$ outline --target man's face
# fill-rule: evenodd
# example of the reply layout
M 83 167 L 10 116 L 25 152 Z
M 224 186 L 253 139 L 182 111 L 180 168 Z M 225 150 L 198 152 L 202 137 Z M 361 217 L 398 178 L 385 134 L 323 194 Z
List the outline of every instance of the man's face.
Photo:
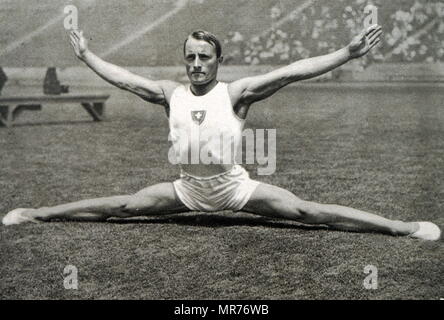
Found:
M 219 59 L 217 59 L 215 47 L 209 43 L 203 40 L 199 40 L 189 37 L 186 43 L 184 55 L 187 73 L 191 83 L 195 85 L 203 85 L 209 83 L 216 78 L 218 69 Z

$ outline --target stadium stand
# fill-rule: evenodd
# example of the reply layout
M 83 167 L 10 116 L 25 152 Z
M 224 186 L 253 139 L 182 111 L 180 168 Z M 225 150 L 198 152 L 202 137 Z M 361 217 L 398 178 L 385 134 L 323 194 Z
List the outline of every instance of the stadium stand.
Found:
M 398 0 L 387 2 L 377 2 L 358 0 L 339 0 L 340 5 L 331 6 L 324 1 L 316 1 L 312 0 L 301 10 L 285 11 L 281 8 L 280 1 L 270 10 L 270 16 L 273 21 L 270 29 L 266 32 L 252 37 L 244 35 L 240 32 L 232 32 L 226 43 L 236 48 L 231 58 L 232 63 L 239 64 L 243 63 L 252 64 L 284 64 L 302 58 L 318 55 L 335 50 L 339 46 L 344 45 L 351 35 L 356 34 L 361 30 L 363 25 L 357 22 L 365 20 L 364 8 L 369 4 L 376 4 L 378 8 L 379 23 L 384 27 L 385 34 L 383 44 L 372 54 L 362 61 L 363 66 L 379 61 L 390 62 L 442 62 L 444 58 L 444 4 L 440 1 L 408 1 Z

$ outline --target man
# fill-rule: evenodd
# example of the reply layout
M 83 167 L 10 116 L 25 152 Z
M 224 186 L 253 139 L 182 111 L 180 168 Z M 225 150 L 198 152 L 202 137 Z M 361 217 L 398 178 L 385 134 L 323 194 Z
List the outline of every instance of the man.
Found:
M 72 31 L 70 37 L 76 55 L 103 79 L 120 88 L 131 92 L 149 102 L 163 106 L 169 118 L 170 132 L 176 153 L 183 160 L 194 145 L 205 146 L 214 158 L 223 158 L 217 149 L 195 137 L 189 136 L 185 147 L 180 142 L 184 132 L 188 134 L 193 130 L 212 133 L 215 138 L 229 132 L 233 137 L 231 148 L 238 146 L 245 119 L 251 105 L 272 95 L 281 88 L 296 81 L 312 78 L 332 70 L 353 59 L 363 56 L 379 42 L 382 32 L 380 26 L 373 25 L 355 37 L 349 45 L 335 52 L 322 56 L 302 60 L 263 75 L 244 78 L 228 84 L 217 81 L 218 68 L 223 60 L 220 43 L 214 35 L 205 31 L 194 31 L 184 42 L 184 60 L 190 84 L 186 86 L 172 81 L 155 81 L 138 76 L 124 69 L 104 61 L 90 51 L 82 32 Z M 162 183 L 150 186 L 134 194 L 85 200 L 56 206 L 33 209 L 16 209 L 8 213 L 3 219 L 5 226 L 30 221 L 35 222 L 48 221 L 54 218 L 89 220 L 104 220 L 110 217 L 120 217 L 124 218 L 145 215 L 167 214 L 194 211 L 240 210 L 268 217 L 289 219 L 308 224 L 320 224 L 339 229 L 386 233 L 399 236 L 407 236 L 427 240 L 438 240 L 442 231 L 432 222 L 406 222 L 390 220 L 377 215 L 338 205 L 321 204 L 302 200 L 292 193 L 282 188 L 251 180 L 246 171 L 234 161 L 205 164 L 200 161 L 191 164 L 181 162 L 181 178 L 172 183 Z

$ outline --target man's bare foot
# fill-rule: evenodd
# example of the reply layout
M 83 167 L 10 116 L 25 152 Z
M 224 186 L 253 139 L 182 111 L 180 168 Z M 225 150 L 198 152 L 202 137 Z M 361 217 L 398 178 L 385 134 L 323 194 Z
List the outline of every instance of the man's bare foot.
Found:
M 37 220 L 30 215 L 28 214 L 35 209 L 27 208 L 18 208 L 9 212 L 3 217 L 2 222 L 5 225 L 10 225 L 19 224 L 27 222 L 39 223 L 40 221 Z
M 436 224 L 429 222 L 415 222 L 418 226 L 417 230 L 408 235 L 410 237 L 425 240 L 435 241 L 440 239 L 441 234 L 441 230 L 440 229 Z

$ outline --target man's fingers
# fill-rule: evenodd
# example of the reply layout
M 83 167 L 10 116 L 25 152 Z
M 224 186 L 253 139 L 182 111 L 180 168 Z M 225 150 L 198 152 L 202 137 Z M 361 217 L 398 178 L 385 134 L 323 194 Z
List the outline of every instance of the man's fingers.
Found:
M 75 38 L 80 39 L 82 36 L 83 38 L 83 31 L 80 31 L 80 32 L 77 30 L 73 30 L 75 29 L 71 30 L 71 33 Z
M 382 28 L 377 28 L 375 29 L 374 29 L 369 33 L 366 35 L 366 38 L 370 41 L 376 37 L 374 36 L 379 36 L 382 32 Z
M 378 38 L 371 44 L 370 45 L 370 49 L 374 47 L 379 43 L 381 39 L 379 38 Z
M 367 37 L 367 38 L 370 42 L 374 41 L 377 38 L 381 36 L 383 32 L 381 31 L 383 30 L 379 30 Z
M 382 27 L 376 24 L 375 24 L 369 27 L 365 30 L 365 33 L 367 36 L 379 28 L 379 29 Z
M 378 39 L 380 39 L 380 37 L 382 34 L 382 30 L 379 30 L 370 37 L 369 38 L 369 43 L 371 44 Z
M 72 42 L 70 42 L 71 45 L 74 50 L 76 51 L 76 45 Z
M 365 38 L 363 37 L 370 37 L 375 33 L 382 29 L 382 27 L 376 24 L 375 24 L 363 30 L 359 35 L 359 39 L 362 40 Z
M 79 36 L 79 34 L 77 30 L 71 30 L 71 34 L 75 37 L 78 38 Z
M 71 35 L 70 38 L 71 43 L 78 43 L 78 39 Z
M 377 28 L 373 29 L 369 32 L 366 33 L 367 38 L 369 38 L 373 36 L 375 34 L 381 31 L 382 29 L 379 25 Z

